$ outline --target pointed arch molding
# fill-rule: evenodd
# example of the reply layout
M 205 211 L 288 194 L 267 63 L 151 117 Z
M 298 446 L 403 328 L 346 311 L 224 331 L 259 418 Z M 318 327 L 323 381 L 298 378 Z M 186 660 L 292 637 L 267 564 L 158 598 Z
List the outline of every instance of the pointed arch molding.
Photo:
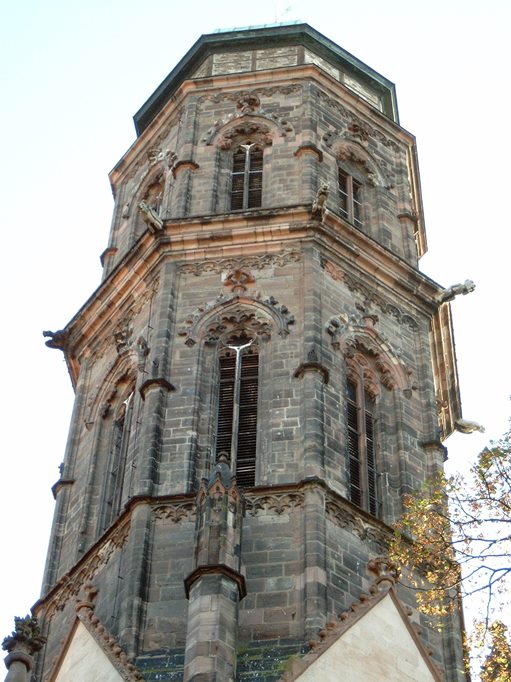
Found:
M 294 129 L 288 120 L 275 114 L 268 112 L 261 108 L 259 98 L 256 93 L 247 93 L 238 99 L 236 106 L 238 111 L 226 115 L 221 119 L 217 120 L 211 128 L 207 131 L 202 140 L 206 145 L 215 145 L 223 149 L 229 149 L 237 139 L 249 137 L 255 137 L 259 143 L 271 144 L 276 136 L 284 137 Z
M 359 167 L 370 185 L 377 186 L 381 186 L 390 189 L 393 184 L 382 169 L 380 165 L 367 150 L 364 145 L 348 133 L 342 135 L 337 131 L 329 131 L 323 135 L 323 141 L 328 148 L 330 148 L 335 157 L 340 161 L 350 162 Z
M 326 331 L 331 337 L 332 346 L 342 352 L 345 358 L 348 377 L 357 368 L 362 368 L 365 387 L 373 397 L 379 396 L 381 384 L 389 390 L 401 389 L 407 397 L 411 397 L 411 391 L 416 388 L 412 381 L 412 370 L 404 365 L 397 351 L 393 349 L 388 341 L 374 329 L 375 316 L 366 315 L 361 324 L 354 321 L 348 322 L 341 316 L 331 318 L 326 325 Z
M 102 417 L 107 415 L 118 396 L 118 388 L 121 383 L 130 383 L 135 385 L 137 373 L 137 353 L 134 349 L 130 349 L 124 354 L 116 358 L 109 366 L 103 378 L 91 392 L 87 405 L 85 413 L 85 425 L 87 429 L 91 428 L 97 418 L 98 412 Z
M 199 308 L 187 318 L 179 331 L 179 335 L 183 337 L 185 344 L 191 347 L 201 340 L 213 345 L 228 331 L 241 328 L 247 329 L 263 340 L 268 340 L 275 328 L 280 336 L 285 337 L 289 332 L 289 328 L 294 322 L 294 316 L 290 314 L 287 306 L 281 304 L 273 297 L 263 300 L 254 296 L 244 295 L 236 295 L 226 296 L 222 294 L 215 301 Z

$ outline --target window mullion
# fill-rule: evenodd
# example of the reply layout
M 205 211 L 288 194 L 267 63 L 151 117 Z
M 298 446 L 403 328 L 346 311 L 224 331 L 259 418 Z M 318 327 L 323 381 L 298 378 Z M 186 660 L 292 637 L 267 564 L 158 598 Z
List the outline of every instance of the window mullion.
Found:
M 350 222 L 353 222 L 354 217 L 353 194 L 353 179 L 351 175 L 348 175 L 346 183 L 347 191 L 347 202 L 348 218 Z
M 356 393 L 357 401 L 357 413 L 359 440 L 359 453 L 361 486 L 362 507 L 368 510 L 368 481 L 367 458 L 367 438 L 365 418 L 365 413 L 363 377 L 360 377 L 357 383 L 357 389 Z
M 245 166 L 244 171 L 243 194 L 243 209 L 248 209 L 249 199 L 250 173 L 250 151 L 253 145 L 249 144 L 250 145 L 243 145 L 245 152 Z

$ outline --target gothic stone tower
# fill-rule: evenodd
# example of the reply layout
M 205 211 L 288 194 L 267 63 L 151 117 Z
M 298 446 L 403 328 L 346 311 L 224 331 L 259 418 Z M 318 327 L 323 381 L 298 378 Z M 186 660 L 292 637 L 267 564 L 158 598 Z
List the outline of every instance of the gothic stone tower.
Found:
M 51 335 L 48 345 L 63 350 L 77 397 L 60 480 L 54 486 L 56 508 L 42 595 L 34 609 L 47 641 L 36 660 L 35 679 L 50 682 L 93 680 L 338 680 L 417 680 L 462 680 L 461 614 L 449 615 L 441 631 L 426 628 L 417 636 L 413 594 L 395 585 L 391 568 L 381 559 L 406 494 L 443 465 L 445 439 L 461 416 L 448 300 L 452 295 L 417 270 L 426 245 L 414 138 L 399 125 L 393 84 L 304 24 L 217 33 L 201 37 L 135 116 L 138 138 L 111 173 L 115 207 L 101 285 L 64 329 Z

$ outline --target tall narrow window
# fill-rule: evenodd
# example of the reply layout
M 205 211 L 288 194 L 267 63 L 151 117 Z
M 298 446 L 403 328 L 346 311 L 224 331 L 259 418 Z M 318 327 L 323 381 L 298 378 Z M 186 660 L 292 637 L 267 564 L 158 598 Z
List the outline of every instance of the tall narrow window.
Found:
M 103 528 L 108 527 L 120 512 L 123 492 L 127 455 L 131 428 L 133 405 L 133 392 L 123 401 L 113 425 L 113 434 L 109 470 L 106 482 L 106 492 Z
M 374 418 L 373 413 L 374 401 L 367 391 L 363 390 L 362 383 L 347 382 L 347 418 L 348 440 L 349 480 L 350 499 L 353 503 L 374 515 L 378 515 L 377 476 L 375 459 L 374 436 Z
M 243 487 L 255 486 L 256 463 L 257 417 L 259 356 L 255 348 L 251 347 L 250 342 L 243 345 L 230 346 L 219 358 L 219 392 L 216 449 L 216 458 L 224 451 L 229 455 L 231 466 L 237 478 L 238 484 Z
M 338 175 L 339 199 L 339 209 L 342 215 L 350 222 L 358 227 L 362 227 L 362 214 L 361 205 L 362 185 L 354 178 L 339 168 Z
M 248 142 L 245 144 L 241 144 L 233 156 L 231 195 L 231 210 L 243 209 L 259 207 L 262 205 L 262 184 L 263 162 L 263 150 L 254 143 Z

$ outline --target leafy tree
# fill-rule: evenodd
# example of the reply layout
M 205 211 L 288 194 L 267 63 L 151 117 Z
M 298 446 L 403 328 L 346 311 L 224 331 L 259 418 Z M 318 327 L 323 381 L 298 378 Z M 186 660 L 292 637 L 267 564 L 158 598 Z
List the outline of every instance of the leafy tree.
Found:
M 507 632 L 507 627 L 500 621 L 496 621 L 489 626 L 489 633 L 491 640 L 490 651 L 483 664 L 481 670 L 481 682 L 511 682 L 511 646 L 508 639 Z
M 511 429 L 498 442 L 483 450 L 466 476 L 459 475 L 447 477 L 440 473 L 428 482 L 422 490 L 405 498 L 403 514 L 390 549 L 390 557 L 403 569 L 405 577 L 417 591 L 419 609 L 428 615 L 439 616 L 447 614 L 456 605 L 460 592 L 463 596 L 480 595 L 484 600 L 482 624 L 478 631 L 491 640 L 491 651 L 484 665 L 481 679 L 485 681 L 511 682 L 511 651 L 505 626 L 498 620 L 492 623 L 492 619 L 502 613 L 511 587 Z

